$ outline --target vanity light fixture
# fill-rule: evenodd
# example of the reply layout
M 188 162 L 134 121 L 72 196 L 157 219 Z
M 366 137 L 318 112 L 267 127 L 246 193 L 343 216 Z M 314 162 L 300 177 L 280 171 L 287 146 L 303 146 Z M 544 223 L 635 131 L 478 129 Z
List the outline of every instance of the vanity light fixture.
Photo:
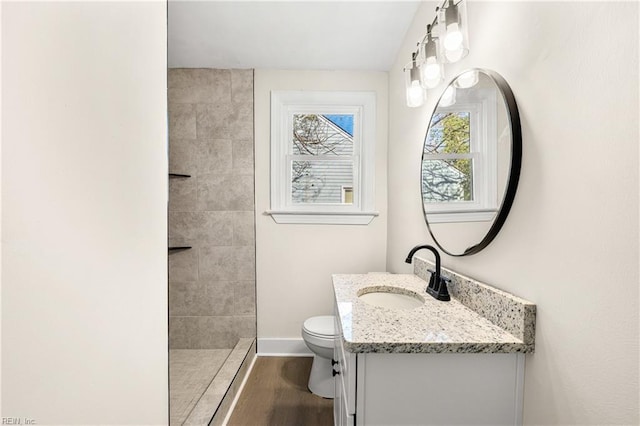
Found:
M 404 67 L 407 104 L 410 107 L 419 107 L 423 105 L 426 98 L 426 89 L 432 89 L 438 86 L 444 79 L 444 64 L 457 62 L 469 54 L 466 18 L 466 0 L 444 0 L 440 7 L 436 7 L 436 15 L 431 24 L 427 25 L 427 32 L 419 43 L 416 52 L 412 52 L 412 61 Z M 477 72 L 473 83 L 473 76 L 469 76 L 469 88 L 477 82 Z M 421 86 L 422 90 L 417 88 Z
M 418 52 L 414 52 L 412 55 L 412 61 L 404 67 L 406 90 L 406 99 L 408 107 L 418 107 L 423 105 L 425 100 L 426 94 L 420 78 L 420 70 L 417 65 L 417 58 Z
M 444 70 L 443 63 L 438 59 L 441 57 L 440 52 L 440 47 L 438 42 L 438 38 L 433 36 L 432 31 L 432 26 L 428 24 L 425 40 L 422 44 L 422 51 L 424 56 L 420 68 L 421 84 L 427 89 L 432 89 L 439 85 L 444 78 Z
M 447 62 L 452 63 L 457 62 L 463 58 L 468 54 L 468 38 L 466 28 L 466 3 L 460 0 L 457 4 L 452 0 L 448 0 L 443 13 L 438 14 L 440 23 L 444 25 L 443 45 Z

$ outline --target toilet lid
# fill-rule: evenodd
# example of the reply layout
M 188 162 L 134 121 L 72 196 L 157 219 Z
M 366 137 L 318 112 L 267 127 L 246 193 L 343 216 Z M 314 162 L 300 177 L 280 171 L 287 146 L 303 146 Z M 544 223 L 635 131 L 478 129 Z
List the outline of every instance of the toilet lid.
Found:
M 304 329 L 311 334 L 322 336 L 335 336 L 336 334 L 334 324 L 334 316 L 315 316 L 317 317 L 312 317 L 306 320 L 303 325 Z

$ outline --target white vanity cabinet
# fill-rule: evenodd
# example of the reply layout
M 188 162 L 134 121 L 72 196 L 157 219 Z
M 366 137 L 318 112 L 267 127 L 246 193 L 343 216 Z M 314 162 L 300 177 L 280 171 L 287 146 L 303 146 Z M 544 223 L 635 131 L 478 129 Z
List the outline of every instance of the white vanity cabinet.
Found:
M 334 426 L 353 426 L 355 415 L 356 379 L 356 355 L 352 353 L 345 351 L 341 335 L 335 337 L 334 346 L 334 356 L 332 361 L 333 365 L 335 389 L 334 406 Z M 338 316 L 336 315 L 336 320 L 335 329 L 339 331 Z
M 437 301 L 424 292 L 425 280 L 414 275 L 400 274 L 337 274 L 333 276 L 335 299 L 336 336 L 334 348 L 335 397 L 334 402 L 335 426 L 465 425 L 522 425 L 522 411 L 525 353 L 533 353 L 535 330 L 535 305 L 502 291 L 455 277 L 456 291 L 450 302 Z M 359 297 L 370 292 L 382 292 L 402 294 L 412 293 L 422 296 L 423 304 L 412 308 L 384 307 L 369 303 Z
M 522 424 L 522 400 L 524 365 L 524 354 L 514 354 L 398 353 L 351 353 L 345 350 L 340 335 L 336 340 L 334 355 L 335 386 L 334 413 L 335 426 L 358 425 L 467 425 L 471 424 L 514 425 Z

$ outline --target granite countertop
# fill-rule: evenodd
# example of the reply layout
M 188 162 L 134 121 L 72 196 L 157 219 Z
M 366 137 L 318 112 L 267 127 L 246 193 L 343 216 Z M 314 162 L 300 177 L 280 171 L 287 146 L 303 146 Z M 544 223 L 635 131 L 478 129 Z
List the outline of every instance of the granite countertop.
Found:
M 533 352 L 533 333 L 535 322 L 535 305 L 495 289 L 499 293 L 493 294 L 493 311 L 503 305 L 512 312 L 518 311 L 518 307 L 500 300 L 496 303 L 495 296 L 511 298 L 525 305 L 524 316 L 509 319 L 509 327 L 500 326 L 465 305 L 454 297 L 460 290 L 459 280 L 454 279 L 452 297 L 450 302 L 438 301 L 426 293 L 426 281 L 417 275 L 372 273 L 368 274 L 333 274 L 333 283 L 343 341 L 346 350 L 357 353 L 500 353 Z M 398 292 L 415 292 L 425 299 L 424 305 L 413 309 L 390 309 L 371 305 L 358 298 L 359 291 L 373 286 L 382 291 L 393 291 L 392 286 Z M 520 323 L 530 325 L 527 331 L 519 331 Z M 425 270 L 425 264 L 421 263 L 417 267 Z M 503 316 L 498 313 L 502 321 L 510 315 Z M 533 315 L 533 325 L 531 325 L 531 311 Z M 472 292 L 479 293 L 475 287 Z

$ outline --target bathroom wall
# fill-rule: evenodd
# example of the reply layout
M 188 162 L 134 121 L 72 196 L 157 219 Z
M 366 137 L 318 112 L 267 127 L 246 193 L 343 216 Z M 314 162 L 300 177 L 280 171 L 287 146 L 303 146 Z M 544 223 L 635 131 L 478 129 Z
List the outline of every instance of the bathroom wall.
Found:
M 526 358 L 524 421 L 526 425 L 605 424 L 638 424 L 639 367 L 638 184 L 638 92 L 638 4 L 634 2 L 468 2 L 471 54 L 460 63 L 448 67 L 448 77 L 470 67 L 483 67 L 496 70 L 506 78 L 515 93 L 522 119 L 524 152 L 520 184 L 511 213 L 496 240 L 480 254 L 463 258 L 443 257 L 443 265 L 533 301 L 538 305 L 536 352 Z M 403 260 L 410 246 L 431 241 L 421 215 L 419 179 L 421 147 L 429 118 L 441 89 L 429 92 L 430 98 L 424 107 L 413 109 L 405 107 L 402 68 L 433 15 L 435 4 L 424 4 L 418 12 L 390 75 L 388 267 L 391 272 L 410 272 Z
M 32 420 L 38 425 L 107 424 L 168 424 L 166 207 L 167 201 L 166 2 L 1 2 L 2 57 L 1 79 L 2 109 L 2 412 L 3 422 Z
M 258 320 L 258 351 L 288 351 L 282 344 L 283 339 L 301 339 L 300 330 L 304 319 L 315 315 L 332 314 L 333 298 L 331 273 L 359 273 L 385 270 L 387 215 L 386 165 L 387 159 L 387 73 L 378 72 L 296 71 L 259 70 L 255 71 L 256 193 L 257 308 Z M 322 225 L 278 224 L 263 212 L 270 209 L 270 95 L 271 90 L 317 90 L 374 91 L 377 97 L 375 163 L 375 209 L 381 214 L 368 225 Z
M 169 98 L 169 169 L 171 173 L 190 174 L 191 178 L 171 178 L 169 184 L 169 246 L 193 246 L 189 250 L 170 252 L 169 257 L 169 336 L 171 349 L 208 349 L 231 348 L 243 337 L 255 337 L 255 259 L 253 141 L 253 70 L 183 69 L 170 69 L 168 76 Z

